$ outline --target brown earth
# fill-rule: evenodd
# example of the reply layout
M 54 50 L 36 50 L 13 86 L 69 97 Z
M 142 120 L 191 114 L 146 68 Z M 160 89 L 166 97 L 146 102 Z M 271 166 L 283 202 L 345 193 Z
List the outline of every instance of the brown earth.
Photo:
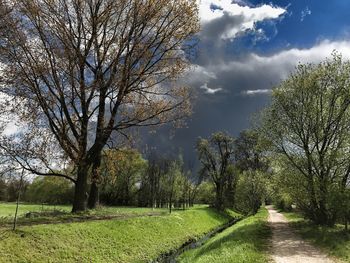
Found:
M 291 227 L 288 224 L 287 220 L 283 214 L 279 213 L 270 206 L 267 207 L 269 214 L 269 223 L 271 227 L 272 231 L 272 235 L 271 254 L 272 260 L 277 263 L 332 263 L 335 262 L 326 255 L 312 245 L 302 239 L 292 231 Z

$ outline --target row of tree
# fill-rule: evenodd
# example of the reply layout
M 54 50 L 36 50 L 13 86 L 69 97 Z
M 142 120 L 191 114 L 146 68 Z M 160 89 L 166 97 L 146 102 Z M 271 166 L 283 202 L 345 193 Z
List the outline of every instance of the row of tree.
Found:
M 257 133 L 247 131 L 242 133 L 237 140 L 222 132 L 215 133 L 208 139 L 199 139 L 197 145 L 198 155 L 202 163 L 199 173 L 195 173 L 192 165 L 186 165 L 180 154 L 178 158 L 164 158 L 154 152 L 145 159 L 137 150 L 128 148 L 113 150 L 104 150 L 98 172 L 100 176 L 99 187 L 99 203 L 106 205 L 137 206 L 143 207 L 164 208 L 178 208 L 185 209 L 197 203 L 211 204 L 218 209 L 233 208 L 245 214 L 255 213 L 260 206 L 264 195 L 264 189 L 262 181 L 267 175 L 267 161 L 258 147 L 259 143 Z M 74 193 L 74 185 L 67 179 L 53 176 L 43 177 L 36 177 L 33 181 L 23 180 L 13 174 L 6 180 L 0 180 L 3 186 L 0 196 L 1 201 L 13 201 L 17 199 L 19 188 L 21 192 L 21 200 L 36 203 L 61 204 L 68 204 L 73 201 Z M 89 180 L 92 184 L 93 169 L 89 169 Z

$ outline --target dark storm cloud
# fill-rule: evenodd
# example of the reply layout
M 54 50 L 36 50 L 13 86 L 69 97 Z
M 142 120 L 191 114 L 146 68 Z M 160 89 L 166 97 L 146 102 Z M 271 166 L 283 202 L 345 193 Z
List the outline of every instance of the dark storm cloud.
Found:
M 270 91 L 272 87 L 277 85 L 290 74 L 299 62 L 316 62 L 330 55 L 333 49 L 338 50 L 345 54 L 350 54 L 350 41 L 337 42 L 323 41 L 308 49 L 293 49 L 283 50 L 267 55 L 259 55 L 252 51 L 246 50 L 242 47 L 235 46 L 237 37 L 246 32 L 254 33 L 254 29 L 246 28 L 242 25 L 248 17 L 243 15 L 234 15 L 224 12 L 222 16 L 211 20 L 203 25 L 200 35 L 201 40 L 199 52 L 192 71 L 183 79 L 184 83 L 192 87 L 198 95 L 194 103 L 194 113 L 188 121 L 188 127 L 176 130 L 175 136 L 171 136 L 170 127 L 164 127 L 158 130 L 156 134 L 148 135 L 144 143 L 156 147 L 161 154 L 177 156 L 180 148 L 186 160 L 196 160 L 195 144 L 198 137 L 207 137 L 215 131 L 226 131 L 236 137 L 243 129 L 249 128 L 252 115 L 267 105 L 270 99 Z M 225 33 L 236 29 L 237 33 L 233 39 L 222 37 Z M 221 90 L 211 93 L 207 90 Z M 239 52 L 232 52 L 238 48 Z

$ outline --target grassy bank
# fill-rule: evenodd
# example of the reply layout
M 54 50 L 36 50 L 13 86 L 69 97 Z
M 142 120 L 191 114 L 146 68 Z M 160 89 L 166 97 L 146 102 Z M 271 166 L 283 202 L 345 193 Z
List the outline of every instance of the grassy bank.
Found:
M 187 240 L 198 237 L 231 219 L 228 215 L 220 214 L 214 210 L 206 207 L 198 207 L 184 211 L 176 211 L 170 215 L 150 217 L 139 217 L 126 220 L 115 220 L 93 221 L 78 223 L 47 225 L 39 225 L 28 227 L 22 227 L 15 233 L 9 231 L 3 232 L 0 241 L 0 262 L 119 262 L 141 262 L 148 261 L 167 251 L 177 248 Z
M 291 226 L 305 239 L 311 241 L 312 243 L 326 252 L 330 255 L 345 261 L 346 262 L 350 262 L 350 232 L 346 233 L 343 226 L 338 225 L 334 227 L 323 227 L 314 225 L 311 221 L 304 219 L 300 214 L 291 212 L 285 212 L 283 213 L 289 221 Z
M 264 207 L 255 215 L 247 218 L 239 222 L 211 239 L 201 247 L 185 252 L 179 259 L 180 262 L 185 262 L 190 263 L 195 262 L 202 263 L 206 262 L 210 263 L 217 262 L 235 262 L 239 263 L 244 262 L 268 262 L 267 248 L 268 244 L 268 240 L 271 234 L 270 229 L 267 223 L 268 212 Z

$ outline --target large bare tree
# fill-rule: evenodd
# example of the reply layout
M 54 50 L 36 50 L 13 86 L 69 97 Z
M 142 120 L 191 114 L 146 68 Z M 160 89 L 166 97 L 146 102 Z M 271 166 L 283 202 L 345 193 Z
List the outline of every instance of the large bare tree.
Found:
M 0 40 L 1 90 L 8 97 L 6 107 L 21 123 L 30 123 L 26 132 L 32 127 L 48 130 L 62 150 L 76 168 L 76 174 L 70 178 L 76 184 L 73 212 L 86 210 L 88 179 L 88 170 L 93 167 L 91 202 L 93 206 L 97 189 L 98 171 L 102 150 L 114 134 L 135 126 L 152 126 L 180 120 L 190 113 L 189 93 L 187 88 L 179 86 L 177 80 L 190 66 L 188 60 L 195 43 L 194 37 L 199 28 L 197 1 L 185 0 L 33 0 L 5 0 L 0 3 L 2 11 L 1 28 L 8 29 L 2 31 Z M 23 167 L 35 172 L 28 161 Z

